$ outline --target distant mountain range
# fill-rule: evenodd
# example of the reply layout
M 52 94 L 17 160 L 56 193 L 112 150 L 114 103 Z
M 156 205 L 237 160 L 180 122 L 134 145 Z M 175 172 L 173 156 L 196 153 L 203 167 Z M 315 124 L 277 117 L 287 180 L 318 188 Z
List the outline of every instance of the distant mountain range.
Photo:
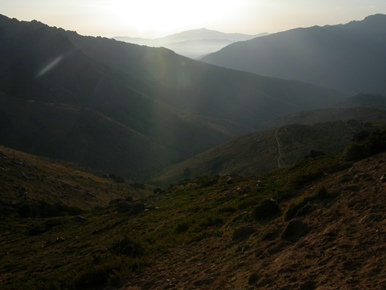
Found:
M 368 92 L 386 94 L 386 15 L 378 14 L 366 18 L 362 21 L 354 21 L 344 25 L 339 25 L 319 27 L 300 28 L 273 34 L 268 36 L 232 44 L 213 54 L 203 57 L 201 60 L 207 63 L 234 69 L 256 73 L 261 75 L 291 80 L 297 80 L 348 92 L 354 94 L 362 92 Z
M 253 38 L 268 35 L 267 33 L 263 33 L 255 35 L 249 35 L 237 33 L 225 33 L 204 28 L 200 29 L 186 31 L 176 34 L 154 39 L 134 38 L 126 36 L 120 36 L 114 37 L 114 39 L 140 45 L 144 45 L 152 47 L 164 47 L 172 50 L 181 55 L 195 59 L 219 50 L 224 47 L 235 42 L 249 40 Z
M 37 21 L 24 22 L 0 16 L 0 88 L 2 105 L 0 115 L 0 144 L 31 153 L 79 163 L 83 165 L 136 178 L 143 178 L 166 166 L 183 160 L 220 144 L 238 135 L 259 130 L 263 122 L 287 114 L 331 106 L 345 95 L 334 91 L 299 82 L 279 80 L 212 66 L 180 56 L 164 48 L 150 48 L 103 38 L 85 37 L 73 32 L 47 26 Z

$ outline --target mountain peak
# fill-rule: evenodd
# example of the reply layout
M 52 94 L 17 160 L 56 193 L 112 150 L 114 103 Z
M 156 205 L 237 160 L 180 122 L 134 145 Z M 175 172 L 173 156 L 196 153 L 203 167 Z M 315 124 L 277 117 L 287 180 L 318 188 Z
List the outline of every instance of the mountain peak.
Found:
M 368 23 L 375 25 L 380 25 L 385 23 L 386 21 L 386 15 L 384 14 L 374 14 L 376 15 L 371 15 L 366 17 L 363 21 L 363 22 Z

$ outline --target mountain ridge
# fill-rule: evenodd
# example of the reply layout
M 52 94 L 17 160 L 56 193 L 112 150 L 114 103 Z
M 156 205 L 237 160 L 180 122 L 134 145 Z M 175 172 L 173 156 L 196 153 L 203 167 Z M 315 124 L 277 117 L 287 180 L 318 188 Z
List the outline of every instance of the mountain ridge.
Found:
M 386 60 L 386 42 L 382 36 L 386 25 L 386 15 L 380 14 L 366 17 L 363 21 L 355 21 L 342 25 L 316 26 L 305 28 L 299 28 L 273 34 L 266 37 L 253 39 L 245 42 L 235 43 L 201 59 L 205 62 L 230 68 L 248 71 L 262 75 L 303 81 L 349 92 L 353 94 L 364 92 L 386 94 L 386 89 L 384 79 L 384 64 Z
M 158 38 L 151 39 L 141 38 L 133 38 L 125 36 L 121 36 L 113 37 L 113 39 L 141 45 L 144 45 L 154 47 L 166 47 L 184 56 L 195 59 L 220 49 L 234 42 L 248 40 L 257 37 L 268 35 L 267 33 L 262 33 L 254 35 L 250 35 L 239 33 L 226 33 L 214 30 L 203 28 L 199 29 L 196 29 L 184 31 L 179 33 L 173 34 Z
M 174 150 L 173 156 L 180 156 L 181 160 L 220 144 L 234 136 L 259 129 L 260 122 L 285 114 L 328 106 L 344 96 L 341 93 L 307 84 L 262 77 L 253 74 L 224 69 L 188 59 L 164 48 L 150 48 L 103 38 L 87 37 L 59 28 L 53 28 L 39 22 L 22 22 L 2 16 L 0 22 L 0 37 L 2 41 L 0 76 L 0 89 L 5 95 L 44 103 L 63 104 L 76 107 L 89 108 L 141 134 L 170 151 Z M 12 144 L 13 140 L 2 137 L 1 141 L 4 145 Z M 23 149 L 31 147 L 24 143 Z M 100 154 L 93 158 L 104 158 Z M 18 129 L 22 134 L 23 130 L 19 125 Z M 30 138 L 30 142 L 39 143 Z

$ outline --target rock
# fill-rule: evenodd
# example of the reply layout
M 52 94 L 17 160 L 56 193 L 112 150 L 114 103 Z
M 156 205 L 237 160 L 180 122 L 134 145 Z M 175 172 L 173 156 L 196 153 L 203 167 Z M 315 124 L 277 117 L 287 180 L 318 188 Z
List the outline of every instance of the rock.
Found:
M 62 237 L 59 237 L 56 239 L 56 243 L 62 243 L 66 240 Z

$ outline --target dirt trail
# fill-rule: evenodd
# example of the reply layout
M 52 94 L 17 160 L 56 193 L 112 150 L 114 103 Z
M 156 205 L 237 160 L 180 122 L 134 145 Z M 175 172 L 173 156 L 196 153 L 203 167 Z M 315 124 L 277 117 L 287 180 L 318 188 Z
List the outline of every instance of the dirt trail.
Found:
M 278 151 L 279 155 L 277 160 L 278 164 L 278 165 L 279 170 L 282 166 L 281 161 L 281 157 L 282 159 L 283 154 L 281 146 L 278 135 L 279 129 L 278 127 L 275 132 L 275 137 L 278 149 Z

